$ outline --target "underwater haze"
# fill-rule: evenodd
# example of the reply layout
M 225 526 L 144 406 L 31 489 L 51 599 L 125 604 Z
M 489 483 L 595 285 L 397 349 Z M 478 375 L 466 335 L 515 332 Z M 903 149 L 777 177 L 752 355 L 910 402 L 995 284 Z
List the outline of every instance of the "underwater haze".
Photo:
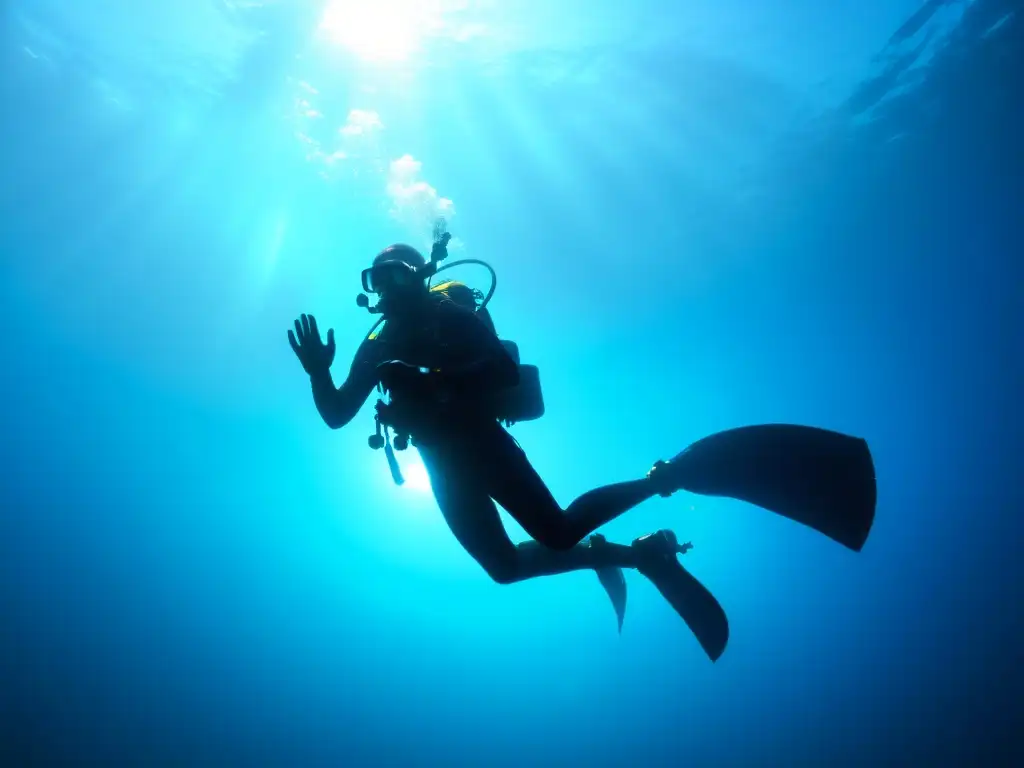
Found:
M 718 0 L 613 2 L 609 0 L 5 0 L 0 6 L 0 317 L 4 329 L 0 443 L 0 762 L 4 765 L 589 767 L 999 765 L 1022 761 L 1022 513 L 1024 346 L 1024 25 L 1017 0 Z M 682 560 L 729 614 L 730 645 L 715 664 L 647 579 L 628 571 L 629 605 L 622 632 L 594 574 L 586 571 L 502 586 L 493 582 L 447 531 L 415 450 L 399 455 L 407 483 L 395 486 L 382 453 L 368 449 L 373 401 L 342 431 L 324 427 L 285 332 L 306 311 L 337 335 L 336 382 L 374 319 L 355 304 L 360 273 L 383 246 L 403 241 L 428 250 L 437 218 L 453 233 L 452 256 L 487 260 L 498 272 L 493 319 L 542 375 L 547 415 L 511 429 L 562 504 L 603 483 L 634 478 L 702 436 L 740 424 L 809 423 L 867 439 L 879 483 L 876 523 L 861 553 L 749 504 L 684 494 L 648 502 L 601 530 L 616 543 L 667 527 L 695 546 Z M 488 273 L 465 266 L 456 275 L 484 290 Z

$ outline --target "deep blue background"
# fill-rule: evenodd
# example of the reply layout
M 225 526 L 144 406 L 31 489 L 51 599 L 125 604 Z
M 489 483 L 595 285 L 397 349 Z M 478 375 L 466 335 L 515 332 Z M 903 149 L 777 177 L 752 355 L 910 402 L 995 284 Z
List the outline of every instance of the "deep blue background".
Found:
M 880 497 L 875 529 L 859 555 L 761 511 L 730 502 L 680 498 L 646 505 L 607 529 L 619 541 L 668 525 L 697 545 L 686 562 L 730 613 L 732 642 L 714 666 L 648 584 L 634 574 L 622 637 L 591 573 L 495 586 L 452 540 L 423 489 L 391 487 L 382 458 L 365 449 L 368 416 L 338 434 L 321 426 L 283 334 L 299 311 L 338 328 L 340 376 L 367 320 L 350 302 L 362 264 L 382 244 L 427 234 L 391 217 L 381 174 L 320 179 L 296 142 L 289 112 L 298 78 L 316 85 L 326 111 L 378 107 L 356 76 L 294 61 L 317 10 L 283 5 L 250 10 L 252 26 L 269 31 L 232 60 L 233 74 L 207 95 L 181 88 L 181 62 L 144 78 L 129 65 L 138 51 L 91 48 L 86 31 L 118 19 L 61 17 L 59 3 L 0 5 L 0 310 L 4 332 L 0 452 L 0 735 L 5 764 L 547 766 L 994 764 L 1020 758 L 1022 638 L 1020 544 L 1024 322 L 1024 110 L 1024 39 L 1016 2 L 975 0 L 948 39 L 903 91 L 911 51 L 944 3 L 930 3 L 892 38 L 842 99 L 809 107 L 785 78 L 802 67 L 800 53 L 750 69 L 696 45 L 594 43 L 576 51 L 509 53 L 500 72 L 438 70 L 416 85 L 379 91 L 389 160 L 410 151 L 459 211 L 451 222 L 468 255 L 490 259 L 500 271 L 497 323 L 543 371 L 549 415 L 515 431 L 561 501 L 601 482 L 632 476 L 706 433 L 742 423 L 782 420 L 818 424 L 867 437 L 876 457 Z M 793 40 L 835 48 L 873 27 L 841 3 L 828 15 L 793 2 Z M 112 72 L 123 75 L 122 111 L 97 105 Z M 760 5 L 722 25 L 760 30 Z M 663 20 L 668 11 L 648 2 L 636 16 Z M 534 77 L 540 65 L 581 78 Z

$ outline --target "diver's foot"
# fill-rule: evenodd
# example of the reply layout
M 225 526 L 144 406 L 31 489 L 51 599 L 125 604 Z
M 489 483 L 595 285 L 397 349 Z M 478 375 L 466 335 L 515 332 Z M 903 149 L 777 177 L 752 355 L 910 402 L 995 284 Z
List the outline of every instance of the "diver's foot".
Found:
M 646 478 L 660 496 L 668 498 L 684 487 L 679 476 L 681 467 L 679 461 L 681 455 L 669 460 L 658 460 L 647 474 Z
M 659 560 L 675 560 L 676 555 L 684 554 L 694 546 L 689 542 L 680 544 L 675 534 L 671 530 L 663 529 L 654 533 L 639 537 L 633 541 L 631 546 L 638 556 L 638 569 L 642 570 L 646 564 Z

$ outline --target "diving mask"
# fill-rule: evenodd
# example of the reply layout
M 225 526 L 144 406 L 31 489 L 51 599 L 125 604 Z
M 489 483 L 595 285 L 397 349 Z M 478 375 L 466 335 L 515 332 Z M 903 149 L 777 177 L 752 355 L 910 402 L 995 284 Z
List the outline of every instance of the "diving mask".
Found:
M 424 278 L 417 273 L 416 268 L 400 260 L 387 260 L 376 263 L 361 273 L 363 291 L 380 295 L 388 291 L 405 289 Z
M 396 244 L 385 249 L 376 256 L 371 267 L 361 272 L 361 283 L 365 293 L 357 295 L 357 305 L 375 314 L 383 314 L 386 310 L 383 294 L 391 294 L 394 300 L 408 294 L 409 290 L 419 284 L 423 287 L 437 273 L 439 263 L 448 257 L 447 245 L 451 238 L 440 221 L 439 228 L 435 226 L 435 239 L 429 261 L 417 250 L 408 245 Z M 381 296 L 382 301 L 371 307 L 367 293 L 372 293 Z

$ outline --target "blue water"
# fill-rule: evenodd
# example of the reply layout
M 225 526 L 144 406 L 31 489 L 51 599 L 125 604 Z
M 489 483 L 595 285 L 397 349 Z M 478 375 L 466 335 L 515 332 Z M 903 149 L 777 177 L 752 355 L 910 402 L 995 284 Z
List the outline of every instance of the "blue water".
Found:
M 0 502 L 0 745 L 4 765 L 419 766 L 766 766 L 995 765 L 1021 757 L 1021 514 L 1024 201 L 1024 40 L 1016 1 L 656 2 L 275 2 L 255 0 L 9 0 L 0 9 L 0 317 L 3 321 Z M 427 246 L 434 217 L 447 217 L 457 256 L 488 259 L 500 275 L 492 310 L 498 326 L 542 372 L 548 415 L 513 431 L 563 504 L 597 484 L 634 477 L 699 437 L 737 424 L 785 421 L 820 425 L 867 438 L 878 466 L 879 504 L 873 534 L 859 555 L 754 506 L 682 495 L 646 503 L 602 531 L 619 542 L 667 525 L 696 546 L 684 561 L 729 612 L 731 644 L 715 665 L 647 581 L 629 572 L 630 605 L 622 634 L 592 572 L 506 586 L 494 585 L 444 528 L 415 455 L 402 456 L 409 483 L 395 488 L 382 456 L 367 449 L 371 408 L 339 433 L 323 427 L 284 332 L 302 311 L 337 329 L 339 381 L 370 318 L 354 304 L 359 272 L 377 250 L 396 240 Z

